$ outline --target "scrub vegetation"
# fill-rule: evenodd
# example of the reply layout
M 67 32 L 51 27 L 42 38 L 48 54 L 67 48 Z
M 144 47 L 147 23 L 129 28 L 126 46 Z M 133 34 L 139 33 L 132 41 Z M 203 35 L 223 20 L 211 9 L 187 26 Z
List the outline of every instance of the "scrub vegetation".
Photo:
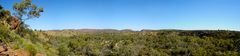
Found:
M 32 0 L 23 0 L 22 2 L 14 4 L 13 7 L 16 13 L 12 14 L 9 10 L 7 10 L 0 6 L 0 56 L 11 56 L 15 55 L 30 56 L 240 56 L 240 31 L 220 30 L 143 30 L 139 31 L 125 30 L 103 29 L 87 29 L 75 30 L 71 29 L 65 30 L 33 30 L 28 28 L 28 26 L 23 21 L 39 17 L 41 12 L 43 12 L 43 8 L 38 7 L 30 2 Z

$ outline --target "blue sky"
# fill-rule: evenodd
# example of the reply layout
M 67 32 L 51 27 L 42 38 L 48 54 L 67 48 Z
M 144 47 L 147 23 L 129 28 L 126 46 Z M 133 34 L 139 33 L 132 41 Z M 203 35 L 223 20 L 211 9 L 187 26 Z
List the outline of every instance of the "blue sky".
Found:
M 34 19 L 25 22 L 33 29 L 51 30 L 54 29 L 81 29 L 85 28 L 98 29 L 131 29 L 135 30 L 146 29 L 172 29 L 195 30 L 215 30 L 219 29 L 226 30 L 240 30 L 240 0 L 33 0 L 33 3 L 37 4 L 38 6 L 43 7 L 45 11 L 42 14 L 40 18 Z M 0 0 L 0 4 L 6 9 L 12 10 L 12 6 L 14 2 L 18 2 L 22 0 Z

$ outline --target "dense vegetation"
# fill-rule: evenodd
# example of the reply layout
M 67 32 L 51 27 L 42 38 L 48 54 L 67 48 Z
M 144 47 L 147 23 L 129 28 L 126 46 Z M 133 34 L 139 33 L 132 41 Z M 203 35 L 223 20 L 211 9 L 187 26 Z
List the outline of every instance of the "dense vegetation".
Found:
M 27 25 L 23 23 L 26 20 L 31 19 L 35 17 L 40 17 L 40 12 L 44 12 L 42 8 L 38 8 L 35 4 L 31 4 L 31 0 L 24 0 L 23 2 L 14 4 L 14 9 L 17 13 L 13 16 L 10 11 L 4 9 L 1 5 L 0 8 L 0 47 L 4 48 L 4 51 L 0 51 L 1 56 L 15 55 L 10 53 L 4 53 L 11 49 L 16 50 L 27 51 L 29 54 L 29 56 L 41 55 L 46 56 L 236 56 L 240 55 L 240 32 L 236 31 L 222 30 L 145 30 L 139 31 L 125 30 L 101 29 L 103 30 L 94 29 L 72 30 L 51 30 L 47 31 L 37 30 L 28 29 Z M 22 55 L 25 56 L 27 55 Z
M 183 56 L 236 56 L 238 55 L 239 43 L 240 37 L 239 39 L 240 32 L 232 31 L 217 30 L 195 31 L 173 30 L 154 30 L 132 31 L 114 31 L 116 32 L 109 31 L 109 32 L 105 30 L 105 32 L 98 31 L 94 32 L 83 32 L 76 30 L 64 30 L 60 31 L 45 31 L 39 32 L 46 37 L 42 38 L 47 40 L 43 41 L 48 44 L 56 51 L 58 51 L 57 55 L 65 56 L 69 55 L 71 56 L 78 55 L 103 56 L 109 55 L 112 56 L 139 56 L 137 55 L 143 56 L 147 55 L 148 56 L 174 56 L 178 55 Z

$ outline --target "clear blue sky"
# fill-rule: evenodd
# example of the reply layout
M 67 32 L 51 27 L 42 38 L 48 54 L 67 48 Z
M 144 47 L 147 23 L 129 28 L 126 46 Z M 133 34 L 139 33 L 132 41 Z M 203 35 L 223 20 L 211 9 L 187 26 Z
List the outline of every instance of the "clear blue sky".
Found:
M 105 29 L 105 28 L 110 29 L 132 29 L 136 30 L 145 29 L 174 29 L 205 30 L 203 29 L 214 30 L 220 29 L 227 30 L 240 30 L 240 0 L 36 0 L 32 1 L 39 6 L 43 7 L 45 10 L 40 18 L 32 20 L 25 22 L 33 29 L 51 30 L 52 29 L 80 29 L 84 28 Z M 18 2 L 21 0 L 0 0 L 0 4 L 7 9 L 12 10 L 12 6 L 14 2 Z

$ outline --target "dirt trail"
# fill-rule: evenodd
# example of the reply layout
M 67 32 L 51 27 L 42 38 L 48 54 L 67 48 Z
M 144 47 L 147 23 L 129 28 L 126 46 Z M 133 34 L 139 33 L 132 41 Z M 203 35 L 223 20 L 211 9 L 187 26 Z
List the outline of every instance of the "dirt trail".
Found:
M 17 49 L 15 50 L 8 47 L 6 48 L 3 47 L 5 46 L 0 46 L 0 56 L 30 56 L 29 52 L 26 51 L 22 49 Z
M 23 49 L 17 49 L 15 50 L 8 47 L 6 49 L 4 46 L 0 46 L 0 56 L 31 56 L 29 52 Z M 44 54 L 38 53 L 37 52 L 36 56 L 46 56 Z

